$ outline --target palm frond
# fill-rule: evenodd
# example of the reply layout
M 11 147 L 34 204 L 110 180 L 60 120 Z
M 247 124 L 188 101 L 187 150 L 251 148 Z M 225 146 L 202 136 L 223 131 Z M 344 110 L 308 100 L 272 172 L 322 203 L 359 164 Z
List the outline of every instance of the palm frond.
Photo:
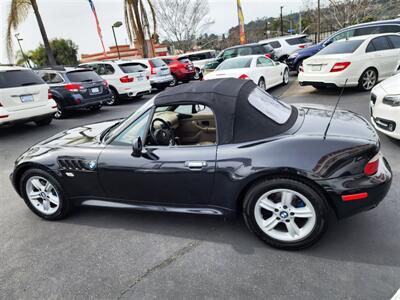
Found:
M 12 0 L 10 6 L 7 22 L 7 30 L 6 34 L 7 46 L 7 53 L 10 59 L 13 52 L 13 45 L 12 43 L 13 33 L 18 27 L 26 18 L 32 6 L 30 0 Z

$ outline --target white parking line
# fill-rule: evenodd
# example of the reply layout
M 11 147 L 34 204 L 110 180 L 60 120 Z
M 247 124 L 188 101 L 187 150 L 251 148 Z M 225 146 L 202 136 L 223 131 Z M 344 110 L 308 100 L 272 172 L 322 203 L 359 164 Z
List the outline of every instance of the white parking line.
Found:
M 400 300 L 400 288 L 391 299 L 392 300 Z

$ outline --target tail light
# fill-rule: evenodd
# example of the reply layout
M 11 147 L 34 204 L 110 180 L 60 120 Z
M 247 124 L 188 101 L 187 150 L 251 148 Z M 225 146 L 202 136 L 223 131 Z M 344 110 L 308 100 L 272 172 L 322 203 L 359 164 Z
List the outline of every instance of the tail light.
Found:
M 134 78 L 132 77 L 130 77 L 127 75 L 120 78 L 120 80 L 121 83 L 126 83 L 133 82 L 134 80 Z
M 352 63 L 350 62 L 338 62 L 337 64 L 336 62 L 330 71 L 331 72 L 339 72 L 344 70 Z
M 379 167 L 380 155 L 378 154 L 375 156 L 365 165 L 364 170 L 364 174 L 367 176 L 372 176 L 378 172 Z
M 152 61 L 149 61 L 150 66 L 151 70 L 151 75 L 155 75 L 156 73 L 156 69 L 155 71 L 154 65 Z
M 72 92 L 79 92 L 79 90 L 83 88 L 81 85 L 77 84 L 67 84 L 63 86 L 65 87 L 64 88 Z
M 305 44 L 298 45 L 299 48 L 304 49 L 306 46 L 306 44 Z
M 249 78 L 249 76 L 245 74 L 243 74 L 237 78 L 244 80 L 250 79 Z
M 271 54 L 265 54 L 266 59 L 267 58 L 271 58 Z
M 52 100 L 53 98 L 53 96 L 50 90 L 48 90 L 48 100 Z M 0 105 L 1 107 L 1 103 Z

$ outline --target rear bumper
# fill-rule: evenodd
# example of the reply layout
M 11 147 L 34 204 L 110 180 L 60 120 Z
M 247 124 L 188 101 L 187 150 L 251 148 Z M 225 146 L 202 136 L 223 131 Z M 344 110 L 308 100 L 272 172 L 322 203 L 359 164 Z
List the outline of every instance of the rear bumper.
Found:
M 87 108 L 92 106 L 101 105 L 106 102 L 110 100 L 111 100 L 111 94 L 106 94 L 108 95 L 105 95 L 93 98 L 87 98 L 75 99 L 74 104 L 69 104 L 64 107 L 64 109 L 69 110 L 79 109 L 83 108 Z
M 302 86 L 313 85 L 311 86 L 336 87 L 343 87 L 346 83 L 346 87 L 354 87 L 358 85 L 358 77 L 350 77 L 346 76 L 346 72 L 337 72 L 321 73 L 317 72 L 313 73 L 307 72 L 308 73 L 300 72 L 298 78 L 299 84 Z M 346 82 L 347 79 L 347 84 Z
M 164 76 L 155 76 L 151 77 L 150 81 L 152 88 L 153 86 L 162 85 L 166 85 L 173 81 L 173 79 L 172 75 L 166 75 Z
M 56 107 L 56 103 L 52 101 L 48 101 L 50 102 L 44 106 L 33 108 L 14 111 L 9 112 L 3 107 L 0 108 L 0 126 L 21 123 L 26 123 L 32 121 L 37 121 L 51 117 L 54 115 L 57 109 Z
M 176 71 L 174 75 L 176 76 L 178 80 L 188 80 L 192 79 L 195 75 L 196 73 L 195 69 L 194 69 L 190 71 L 185 69 L 186 70 L 180 70 Z
M 384 198 L 388 192 L 390 188 L 392 180 L 392 172 L 388 163 L 385 158 L 381 157 L 380 160 L 380 164 L 378 172 L 373 176 L 369 177 L 362 175 L 338 178 L 318 182 L 328 193 L 330 200 L 330 202 L 334 209 L 336 214 L 339 219 L 348 217 L 363 211 L 366 211 L 376 207 Z M 342 200 L 342 196 L 347 195 L 359 194 L 362 193 L 367 193 L 368 197 L 362 199 L 347 201 Z

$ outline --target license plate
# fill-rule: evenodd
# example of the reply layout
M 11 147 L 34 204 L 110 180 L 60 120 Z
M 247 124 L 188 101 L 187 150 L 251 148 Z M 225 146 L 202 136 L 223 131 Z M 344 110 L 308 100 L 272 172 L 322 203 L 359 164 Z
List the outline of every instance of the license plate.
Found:
M 169 74 L 169 70 L 161 70 L 160 74 L 163 75 L 168 75 Z
M 92 88 L 91 91 L 91 93 L 95 93 L 93 94 L 98 93 L 100 92 L 100 90 L 97 86 L 96 88 Z
M 312 71 L 321 71 L 322 66 L 320 65 L 312 65 Z
M 143 81 L 144 79 L 144 77 L 140 76 L 141 77 L 137 77 L 138 82 L 139 81 Z
M 22 95 L 21 97 L 20 95 L 21 102 L 25 103 L 28 102 L 33 102 L 34 100 L 33 95 Z

